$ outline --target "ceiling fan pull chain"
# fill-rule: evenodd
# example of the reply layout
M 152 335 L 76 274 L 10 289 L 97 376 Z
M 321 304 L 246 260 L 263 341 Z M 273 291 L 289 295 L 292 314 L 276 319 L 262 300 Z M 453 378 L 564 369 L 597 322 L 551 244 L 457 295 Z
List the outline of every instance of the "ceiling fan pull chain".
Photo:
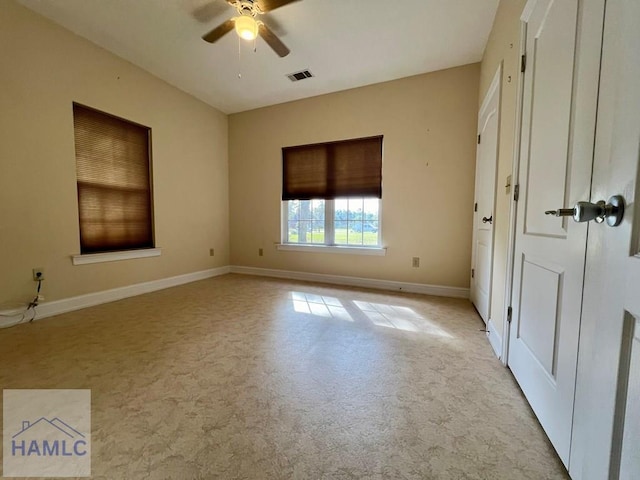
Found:
M 242 77 L 241 69 L 242 65 L 241 60 L 241 41 L 239 36 L 238 39 L 238 78 L 241 79 Z

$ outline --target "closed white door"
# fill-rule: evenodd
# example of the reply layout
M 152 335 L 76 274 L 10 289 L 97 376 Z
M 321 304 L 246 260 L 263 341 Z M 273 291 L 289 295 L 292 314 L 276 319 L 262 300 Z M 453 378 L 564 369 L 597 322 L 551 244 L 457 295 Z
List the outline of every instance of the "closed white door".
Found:
M 640 148 L 640 4 L 637 0 L 607 0 L 600 93 L 591 201 L 606 200 L 612 195 L 621 194 L 626 202 L 626 211 L 621 225 L 617 227 L 590 223 L 589 228 L 582 328 L 580 342 L 573 443 L 569 472 L 575 480 L 618 479 L 630 480 L 640 479 L 640 210 L 637 206 L 640 199 L 638 188 Z
M 490 315 L 493 251 L 495 195 L 499 131 L 499 109 L 501 82 L 501 67 L 495 75 L 480 109 L 478 123 L 478 142 L 476 160 L 476 173 L 473 240 L 472 257 L 472 274 L 470 292 L 471 300 L 485 323 L 489 321 Z
M 587 224 L 574 222 L 571 218 L 545 215 L 545 211 L 571 206 L 589 196 L 593 155 L 604 0 L 530 0 L 523 11 L 526 58 L 524 80 L 519 179 L 520 196 L 517 206 L 516 239 L 508 364 L 553 445 L 566 467 L 569 462 L 587 231 Z

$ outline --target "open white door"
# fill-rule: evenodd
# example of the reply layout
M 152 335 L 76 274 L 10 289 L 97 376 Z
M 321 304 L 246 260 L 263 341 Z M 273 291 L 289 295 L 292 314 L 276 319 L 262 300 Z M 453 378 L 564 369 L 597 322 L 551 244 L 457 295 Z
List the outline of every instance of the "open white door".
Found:
M 640 199 L 638 188 L 640 149 L 640 3 L 636 0 L 609 0 L 607 1 L 592 194 L 591 201 L 607 200 L 610 196 L 620 194 L 626 200 L 626 210 L 622 225 L 613 228 L 603 224 L 590 223 L 582 323 L 574 427 L 570 472 L 574 480 L 619 479 L 640 479 L 640 210 L 637 206 Z
M 529 0 L 522 15 L 526 56 L 523 89 L 518 200 L 515 241 L 512 307 L 512 321 L 510 325 L 508 364 L 562 461 L 568 467 L 570 450 L 587 233 L 587 225 L 565 218 L 545 215 L 545 211 L 574 204 L 589 197 L 593 154 L 604 6 L 604 0 Z
M 500 65 L 489 88 L 479 112 L 478 127 L 478 144 L 476 158 L 476 172 L 472 264 L 472 276 L 470 285 L 470 298 L 486 325 L 490 317 L 491 289 L 492 280 L 493 252 L 495 197 L 495 191 L 498 154 L 501 75 L 502 69 Z

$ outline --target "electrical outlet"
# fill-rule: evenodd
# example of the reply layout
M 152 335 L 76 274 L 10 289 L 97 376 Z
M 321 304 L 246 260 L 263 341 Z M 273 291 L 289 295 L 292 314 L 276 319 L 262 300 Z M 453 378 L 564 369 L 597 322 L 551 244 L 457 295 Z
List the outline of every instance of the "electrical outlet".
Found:
M 263 256 L 263 248 L 259 248 L 258 253 L 259 256 Z
M 418 257 L 413 257 L 412 260 L 412 267 L 415 268 L 419 268 L 420 264 L 420 258 Z
M 32 273 L 33 271 L 33 280 L 35 281 L 44 280 L 44 269 L 40 267 L 36 268 L 33 268 Z
M 214 248 L 210 248 L 209 250 L 209 254 L 210 256 L 214 256 Z

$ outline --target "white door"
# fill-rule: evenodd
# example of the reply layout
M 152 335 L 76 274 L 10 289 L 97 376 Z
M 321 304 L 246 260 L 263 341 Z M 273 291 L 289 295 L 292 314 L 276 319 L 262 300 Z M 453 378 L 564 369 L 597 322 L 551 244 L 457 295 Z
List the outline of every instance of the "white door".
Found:
M 573 205 L 589 197 L 594 141 L 604 0 L 529 0 L 523 13 L 526 59 L 523 87 L 519 181 L 520 196 L 517 206 L 512 305 L 513 311 L 509 334 L 509 351 L 508 364 L 562 461 L 568 467 L 570 449 L 587 230 L 587 224 L 576 223 L 570 218 L 545 215 L 545 211 Z
M 489 320 L 490 314 L 493 255 L 494 218 L 496 186 L 497 161 L 499 134 L 499 107 L 501 84 L 501 67 L 499 67 L 489 88 L 479 112 L 478 127 L 478 143 L 476 159 L 476 176 L 472 260 L 472 274 L 470 292 L 471 299 L 486 325 Z
M 621 194 L 626 200 L 626 210 L 622 225 L 612 228 L 606 225 L 590 223 L 576 395 L 576 405 L 570 471 L 574 479 L 640 479 L 640 211 L 637 207 L 640 196 L 637 187 L 639 171 L 640 145 L 640 2 L 636 0 L 607 0 L 600 93 L 591 201 L 605 200 L 615 194 Z

